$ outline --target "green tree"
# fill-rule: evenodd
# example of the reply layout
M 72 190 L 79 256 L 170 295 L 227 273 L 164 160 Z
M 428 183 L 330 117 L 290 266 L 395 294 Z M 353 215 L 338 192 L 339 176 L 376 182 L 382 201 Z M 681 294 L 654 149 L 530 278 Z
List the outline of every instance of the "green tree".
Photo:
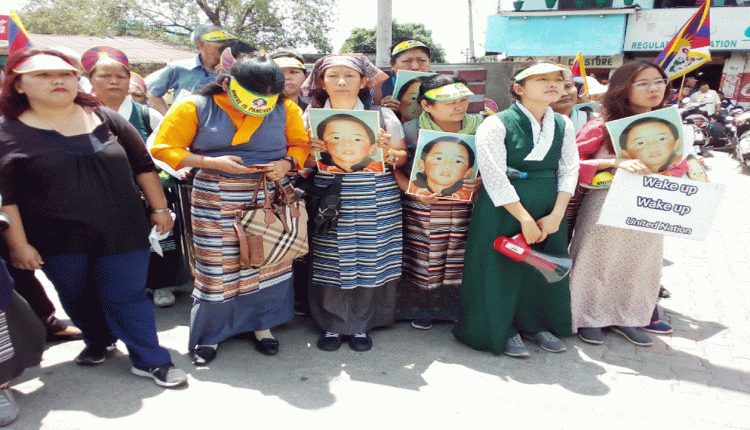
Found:
M 26 29 L 31 33 L 52 34 L 104 35 L 121 36 L 125 34 L 125 27 L 124 23 L 129 10 L 127 1 L 119 2 L 108 0 L 68 0 L 64 1 L 46 0 L 40 0 L 27 3 L 18 13 Z
M 64 0 L 39 0 L 28 4 L 18 12 L 29 31 L 34 33 L 120 35 L 129 35 L 177 40 L 187 43 L 189 33 L 197 26 L 209 23 L 221 26 L 242 39 L 260 48 L 271 50 L 283 47 L 313 47 L 320 52 L 327 53 L 333 51 L 328 36 L 337 0 Z
M 392 21 L 392 39 L 394 43 L 402 40 L 415 39 L 421 41 L 431 48 L 431 61 L 434 63 L 445 63 L 445 52 L 441 45 L 435 43 L 432 39 L 432 31 L 425 28 L 423 24 L 411 23 L 400 24 L 395 20 Z M 376 54 L 376 29 L 355 28 L 342 46 L 340 53 L 357 53 Z

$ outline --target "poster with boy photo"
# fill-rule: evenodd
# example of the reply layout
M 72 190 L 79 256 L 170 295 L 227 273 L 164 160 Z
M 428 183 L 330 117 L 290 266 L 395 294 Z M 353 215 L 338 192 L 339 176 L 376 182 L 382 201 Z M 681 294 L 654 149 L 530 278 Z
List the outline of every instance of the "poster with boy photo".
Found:
M 682 177 L 687 175 L 689 168 L 686 157 L 691 151 L 684 149 L 681 118 L 676 107 L 670 107 L 652 111 L 618 120 L 605 123 L 618 158 L 631 159 L 637 159 L 644 163 L 652 173 L 659 173 L 677 177 Z
M 330 109 L 309 109 L 309 116 L 313 137 L 323 140 L 327 150 L 314 152 L 318 170 L 337 173 L 385 172 L 382 149 L 377 145 L 380 127 L 379 111 L 371 111 L 339 110 Z
M 416 71 L 398 70 L 396 76 L 394 91 L 392 97 L 400 102 L 400 105 L 397 113 L 400 115 L 400 119 L 404 122 L 417 118 L 422 113 L 422 107 L 417 101 L 420 85 L 423 78 L 436 75 L 431 73 Z
M 426 130 L 420 130 L 415 153 L 415 159 L 412 169 L 407 194 L 422 196 L 430 196 L 437 193 L 441 199 L 464 201 L 471 201 L 473 192 L 466 190 L 463 186 L 464 180 L 477 178 L 478 170 L 474 136 Z

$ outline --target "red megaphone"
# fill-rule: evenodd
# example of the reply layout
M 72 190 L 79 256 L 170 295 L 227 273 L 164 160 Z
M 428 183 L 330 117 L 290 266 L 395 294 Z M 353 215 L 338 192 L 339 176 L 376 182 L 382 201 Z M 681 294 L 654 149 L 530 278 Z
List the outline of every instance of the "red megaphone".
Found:
M 570 258 L 564 257 L 557 257 L 535 251 L 530 248 L 522 234 L 518 234 L 510 238 L 502 236 L 496 239 L 493 245 L 494 249 L 506 256 L 516 261 L 527 263 L 539 271 L 545 278 L 548 282 L 552 283 L 562 280 L 569 272 L 572 262 Z

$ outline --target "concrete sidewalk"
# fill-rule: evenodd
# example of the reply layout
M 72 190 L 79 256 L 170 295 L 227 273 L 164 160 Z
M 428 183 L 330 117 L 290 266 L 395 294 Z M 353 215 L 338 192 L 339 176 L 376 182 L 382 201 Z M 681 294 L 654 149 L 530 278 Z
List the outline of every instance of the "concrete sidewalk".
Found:
M 314 346 L 319 333 L 308 319 L 300 318 L 274 331 L 281 344 L 281 354 L 270 358 L 257 353 L 249 340 L 234 339 L 221 344 L 217 359 L 204 369 L 193 366 L 187 353 L 189 296 L 180 296 L 176 307 L 156 310 L 160 340 L 171 352 L 175 363 L 190 374 L 190 387 L 165 391 L 146 379 L 132 375 L 124 346 L 120 342 L 118 355 L 104 364 L 90 369 L 75 365 L 72 360 L 84 346 L 81 341 L 49 345 L 41 367 L 27 370 L 13 387 L 23 413 L 12 429 L 222 429 L 269 428 L 430 429 L 505 428 L 512 425 L 551 429 L 626 428 L 649 429 L 750 429 L 750 256 L 746 245 L 750 237 L 750 179 L 729 156 L 719 153 L 708 159 L 711 180 L 729 185 L 709 238 L 704 243 L 667 238 L 663 284 L 674 296 L 661 302 L 662 318 L 676 329 L 672 335 L 658 336 L 653 347 L 639 348 L 610 333 L 602 346 L 587 345 L 576 338 L 565 339 L 570 349 L 564 354 L 549 354 L 532 345 L 532 358 L 522 360 L 475 351 L 454 341 L 449 324 L 439 324 L 429 331 L 416 330 L 404 323 L 371 333 L 375 346 L 371 352 L 355 353 L 345 345 L 337 352 L 321 352 Z

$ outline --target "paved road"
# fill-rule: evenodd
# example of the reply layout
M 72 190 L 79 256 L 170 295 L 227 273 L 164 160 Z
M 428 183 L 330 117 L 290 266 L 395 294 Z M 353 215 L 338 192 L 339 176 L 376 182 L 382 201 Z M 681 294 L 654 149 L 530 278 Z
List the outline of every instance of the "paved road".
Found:
M 23 412 L 13 429 L 144 429 L 165 428 L 198 429 L 282 428 L 433 429 L 495 428 L 519 425 L 553 429 L 609 428 L 668 429 L 750 429 L 750 257 L 746 245 L 750 236 L 750 178 L 733 159 L 721 153 L 707 159 L 713 181 L 729 185 L 709 238 L 704 243 L 667 238 L 663 283 L 674 295 L 661 303 L 664 319 L 676 329 L 672 335 L 660 336 L 651 348 L 639 348 L 610 333 L 603 346 L 586 345 L 577 339 L 567 339 L 569 352 L 551 355 L 532 347 L 532 358 L 521 360 L 477 352 L 457 343 L 450 334 L 450 325 L 438 325 L 429 331 L 418 331 L 405 324 L 373 332 L 374 350 L 357 354 L 345 346 L 334 354 L 316 350 L 317 332 L 308 319 L 300 318 L 275 331 L 282 344 L 279 356 L 262 357 L 247 340 L 231 340 L 221 345 L 218 358 L 207 368 L 194 368 L 187 354 L 189 299 L 182 295 L 176 307 L 156 310 L 160 341 L 171 350 L 175 363 L 190 374 L 189 388 L 163 391 L 150 381 L 131 375 L 124 346 L 114 358 L 96 368 L 81 368 L 71 362 L 83 346 L 82 341 L 49 345 L 41 368 L 29 369 L 13 387 Z

